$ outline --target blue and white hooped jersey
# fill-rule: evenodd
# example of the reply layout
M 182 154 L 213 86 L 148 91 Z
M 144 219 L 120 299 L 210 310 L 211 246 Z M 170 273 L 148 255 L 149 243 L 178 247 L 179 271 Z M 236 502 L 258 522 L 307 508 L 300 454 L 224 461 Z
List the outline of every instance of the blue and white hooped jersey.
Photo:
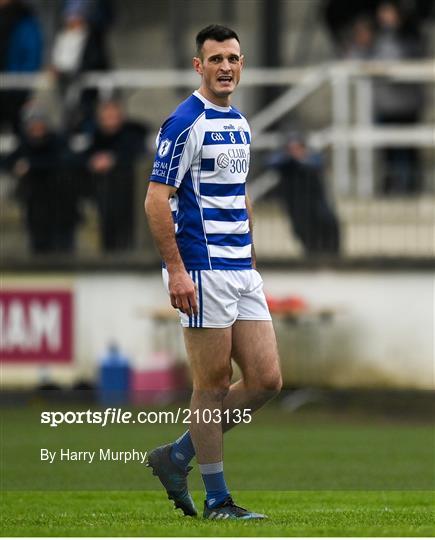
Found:
M 207 100 L 197 90 L 185 100 L 163 124 L 157 138 L 157 151 L 150 180 L 177 187 L 177 192 L 170 202 L 175 224 L 177 244 L 187 270 L 242 270 L 252 268 L 251 255 L 251 236 L 246 205 L 245 184 L 249 166 L 250 150 L 250 130 L 246 119 L 233 107 L 218 107 Z

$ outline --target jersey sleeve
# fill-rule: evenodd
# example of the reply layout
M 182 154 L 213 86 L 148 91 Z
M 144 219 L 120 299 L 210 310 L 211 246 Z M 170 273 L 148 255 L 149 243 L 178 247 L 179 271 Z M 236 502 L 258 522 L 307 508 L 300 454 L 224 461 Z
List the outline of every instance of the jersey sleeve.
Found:
M 164 123 L 160 129 L 156 140 L 157 146 L 152 172 L 150 176 L 151 181 L 167 184 L 178 188 L 191 165 L 195 157 L 199 152 L 197 137 L 194 128 L 195 122 L 188 122 L 172 117 Z

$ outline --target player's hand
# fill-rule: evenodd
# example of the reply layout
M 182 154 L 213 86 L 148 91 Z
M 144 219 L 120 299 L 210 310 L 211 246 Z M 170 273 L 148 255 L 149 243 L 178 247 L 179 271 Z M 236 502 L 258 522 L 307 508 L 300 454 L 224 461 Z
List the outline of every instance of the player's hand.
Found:
M 185 270 L 169 273 L 169 280 L 168 284 L 171 303 L 173 307 L 188 315 L 189 317 L 193 314 L 198 316 L 197 293 L 197 288 L 189 274 Z

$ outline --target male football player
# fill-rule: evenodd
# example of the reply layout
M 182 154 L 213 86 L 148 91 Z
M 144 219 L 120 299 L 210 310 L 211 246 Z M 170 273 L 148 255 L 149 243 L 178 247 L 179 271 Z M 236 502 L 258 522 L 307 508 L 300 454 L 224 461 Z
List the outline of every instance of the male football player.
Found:
M 201 78 L 200 87 L 177 108 L 161 127 L 157 142 L 158 147 L 145 203 L 145 209 L 151 230 L 163 260 L 163 277 L 172 305 L 179 312 L 192 373 L 193 391 L 191 400 L 192 422 L 189 430 L 173 443 L 149 452 L 148 462 L 166 489 L 169 496 L 186 515 L 196 515 L 197 511 L 187 488 L 188 463 L 196 456 L 206 489 L 203 517 L 209 519 L 262 519 L 264 515 L 243 509 L 234 503 L 224 477 L 223 466 L 223 433 L 238 423 L 240 411 L 255 411 L 280 391 L 281 378 L 275 334 L 263 291 L 263 282 L 256 268 L 255 254 L 252 242 L 252 211 L 245 187 L 249 164 L 251 134 L 248 123 L 241 113 L 231 105 L 231 96 L 238 85 L 244 61 L 237 34 L 231 29 L 217 25 L 210 25 L 199 32 L 196 39 L 197 53 L 192 65 Z M 231 358 L 241 367 L 242 379 L 231 385 Z

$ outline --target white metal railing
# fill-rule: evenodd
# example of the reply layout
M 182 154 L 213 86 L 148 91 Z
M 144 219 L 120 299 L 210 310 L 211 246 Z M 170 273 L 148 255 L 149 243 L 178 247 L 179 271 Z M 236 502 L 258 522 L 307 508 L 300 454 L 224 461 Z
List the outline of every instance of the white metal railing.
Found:
M 307 73 L 317 69 L 326 69 L 331 76 L 343 73 L 348 76 L 385 77 L 399 82 L 435 82 L 435 60 L 430 60 L 408 62 L 394 61 L 390 62 L 380 61 L 343 61 L 327 63 L 321 66 L 309 66 L 302 68 L 245 68 L 243 72 L 243 86 L 271 86 L 295 84 L 300 83 Z M 198 83 L 198 75 L 191 69 L 184 70 L 168 69 L 149 69 L 131 70 L 121 69 L 108 72 L 88 72 L 80 77 L 80 84 L 87 87 L 105 88 L 110 87 L 134 88 L 195 87 Z M 52 76 L 47 72 L 40 72 L 36 74 L 12 74 L 0 73 L 0 89 L 23 88 L 37 88 L 49 87 L 52 82 Z
M 250 120 L 254 136 L 253 149 L 268 149 L 277 148 L 281 141 L 281 133 L 267 132 L 268 128 L 295 108 L 325 84 L 329 84 L 332 91 L 332 116 L 331 127 L 311 133 L 309 137 L 310 144 L 320 149 L 331 147 L 334 187 L 337 195 L 350 195 L 351 189 L 350 150 L 356 148 L 356 158 L 357 196 L 368 196 L 372 194 L 374 185 L 373 148 L 384 146 L 402 146 L 435 147 L 435 125 L 419 125 L 389 128 L 376 126 L 372 124 L 373 96 L 373 79 L 380 77 L 403 83 L 413 83 L 417 82 L 435 85 L 435 60 L 426 60 L 417 62 L 336 62 L 302 68 L 246 68 L 243 75 L 243 87 L 292 86 L 286 92 L 255 115 Z M 169 87 L 181 87 L 194 88 L 198 83 L 198 75 L 191 70 L 117 70 L 106 73 L 87 73 L 76 81 L 77 89 L 83 87 L 97 87 L 102 95 L 110 94 L 115 88 L 136 88 L 147 89 Z M 45 72 L 37 75 L 0 75 L 0 89 L 21 88 L 35 88 L 43 90 L 52 84 L 51 76 Z M 4 152 L 9 143 L 3 138 L 0 142 L 0 147 Z M 352 93 L 355 89 L 355 115 L 352 110 Z M 351 123 L 352 115 L 357 120 Z
M 271 125 L 277 121 L 286 113 L 296 107 L 310 95 L 324 84 L 328 80 L 329 70 L 325 67 L 321 67 L 306 71 L 300 78 L 297 84 L 267 106 L 253 117 L 250 121 L 253 137 L 254 138 L 260 135 Z

